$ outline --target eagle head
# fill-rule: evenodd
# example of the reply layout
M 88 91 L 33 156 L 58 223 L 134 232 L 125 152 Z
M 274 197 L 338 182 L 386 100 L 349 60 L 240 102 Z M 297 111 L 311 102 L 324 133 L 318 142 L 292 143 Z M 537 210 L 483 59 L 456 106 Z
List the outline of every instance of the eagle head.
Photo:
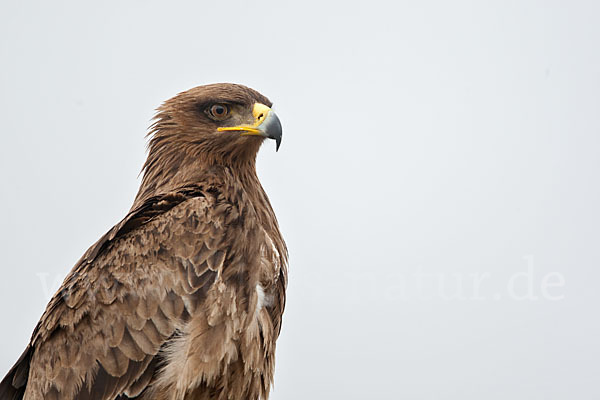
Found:
M 166 101 L 159 107 L 149 133 L 148 157 L 143 168 L 144 176 L 138 197 L 142 199 L 161 191 L 193 182 L 197 178 L 197 174 L 214 166 L 224 166 L 235 172 L 253 172 L 257 152 L 266 138 L 275 140 L 277 150 L 282 140 L 282 126 L 277 116 L 271 109 L 272 104 L 266 97 L 254 90 L 243 85 L 227 83 L 220 83 L 196 87 L 181 93 Z
M 280 146 L 282 135 L 282 126 L 277 116 L 271 109 L 272 103 L 264 96 L 252 89 L 238 84 L 220 83 L 196 87 L 181 93 L 163 103 L 159 108 L 150 132 L 150 150 L 163 144 L 173 144 L 179 147 L 185 146 L 187 153 L 196 150 L 199 156 L 218 159 L 222 161 L 243 161 L 245 157 L 254 157 L 265 138 L 276 140 L 276 150 Z

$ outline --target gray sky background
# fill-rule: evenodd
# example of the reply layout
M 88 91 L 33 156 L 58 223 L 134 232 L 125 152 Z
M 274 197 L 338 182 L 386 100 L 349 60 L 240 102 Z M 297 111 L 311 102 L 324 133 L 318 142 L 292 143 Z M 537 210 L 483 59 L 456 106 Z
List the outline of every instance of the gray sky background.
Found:
M 284 125 L 284 140 L 278 154 L 268 142 L 259 153 L 259 175 L 273 203 L 290 250 L 290 281 L 272 399 L 591 399 L 600 397 L 600 323 L 598 319 L 600 264 L 600 23 L 600 6 L 595 1 L 363 1 L 229 2 L 203 2 L 29 2 L 3 1 L 0 5 L 0 210 L 0 251 L 2 255 L 0 281 L 0 375 L 4 375 L 22 351 L 51 294 L 84 251 L 128 211 L 139 183 L 138 173 L 145 158 L 145 133 L 156 106 L 176 93 L 201 84 L 226 81 L 247 84 L 271 98 Z

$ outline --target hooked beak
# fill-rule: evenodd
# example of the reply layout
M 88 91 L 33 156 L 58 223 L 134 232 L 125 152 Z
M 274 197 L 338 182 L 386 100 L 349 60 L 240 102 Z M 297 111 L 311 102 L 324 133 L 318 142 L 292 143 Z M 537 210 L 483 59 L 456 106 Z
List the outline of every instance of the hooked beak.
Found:
M 242 131 L 241 136 L 247 136 L 251 135 L 274 139 L 276 142 L 276 151 L 278 150 L 282 139 L 282 127 L 279 119 L 275 113 L 270 108 L 263 104 L 259 103 L 255 103 L 252 112 L 255 120 L 252 125 L 244 125 L 229 127 L 220 127 L 216 129 L 219 131 Z

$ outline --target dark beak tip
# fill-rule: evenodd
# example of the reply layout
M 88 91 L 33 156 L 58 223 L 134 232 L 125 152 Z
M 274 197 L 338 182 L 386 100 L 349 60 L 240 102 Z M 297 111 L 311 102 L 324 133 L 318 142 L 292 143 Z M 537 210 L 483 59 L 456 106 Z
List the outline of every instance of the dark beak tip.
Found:
M 268 122 L 268 126 L 266 127 L 267 137 L 276 141 L 276 152 L 279 148 L 282 140 L 282 126 L 280 121 L 276 114 L 272 113 L 269 121 Z

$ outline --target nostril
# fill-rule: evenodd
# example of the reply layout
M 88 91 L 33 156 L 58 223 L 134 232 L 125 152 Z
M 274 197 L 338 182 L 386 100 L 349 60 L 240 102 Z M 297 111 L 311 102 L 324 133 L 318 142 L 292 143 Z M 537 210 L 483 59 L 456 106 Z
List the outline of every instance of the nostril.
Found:
M 260 120 L 262 120 L 264 118 L 264 114 L 262 113 L 261 113 L 258 118 Z

